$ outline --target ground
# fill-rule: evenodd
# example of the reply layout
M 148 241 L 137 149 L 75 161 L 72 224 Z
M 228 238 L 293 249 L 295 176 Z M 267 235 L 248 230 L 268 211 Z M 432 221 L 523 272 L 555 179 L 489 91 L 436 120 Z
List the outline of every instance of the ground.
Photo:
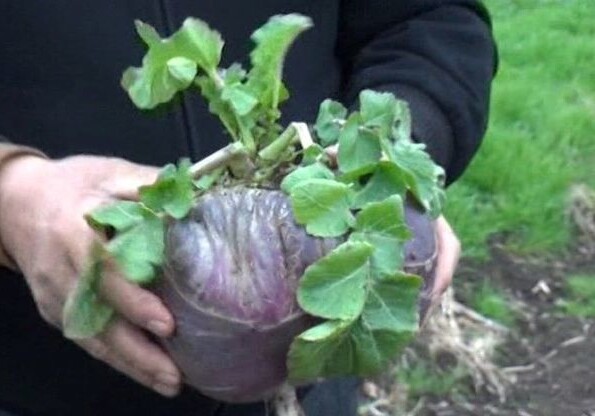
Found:
M 483 390 L 475 391 L 468 380 L 462 380 L 445 394 L 426 394 L 421 402 L 410 397 L 408 406 L 393 402 L 393 408 L 409 409 L 376 414 L 400 416 L 469 416 L 473 415 L 532 416 L 595 416 L 595 320 L 567 315 L 560 309 L 559 300 L 567 297 L 566 280 L 569 276 L 577 274 L 595 276 L 595 259 L 574 250 L 555 258 L 533 257 L 523 257 L 512 254 L 497 242 L 492 240 L 489 261 L 464 260 L 459 269 L 457 291 L 457 298 L 465 303 L 470 301 L 473 294 L 482 283 L 483 279 L 489 279 L 492 285 L 504 291 L 517 318 L 511 332 L 498 350 L 494 362 L 513 380 L 506 390 L 506 400 L 501 404 L 497 396 Z M 403 396 L 393 395 L 393 400 L 403 400 Z M 375 415 L 368 411 L 367 415 Z
M 558 305 L 559 299 L 565 298 L 565 280 L 572 275 L 583 274 L 595 276 L 595 262 L 574 250 L 562 258 L 524 258 L 510 254 L 498 244 L 492 244 L 491 261 L 481 263 L 468 262 L 464 264 L 458 277 L 460 281 L 468 282 L 467 287 L 474 287 L 477 279 L 491 279 L 495 285 L 505 289 L 522 313 L 516 328 L 502 347 L 497 362 L 517 378 L 508 390 L 506 404 L 494 403 L 494 397 L 482 396 L 466 398 L 474 407 L 471 411 L 452 405 L 450 412 L 430 411 L 426 415 L 485 415 L 554 416 L 595 415 L 595 320 L 565 315 Z

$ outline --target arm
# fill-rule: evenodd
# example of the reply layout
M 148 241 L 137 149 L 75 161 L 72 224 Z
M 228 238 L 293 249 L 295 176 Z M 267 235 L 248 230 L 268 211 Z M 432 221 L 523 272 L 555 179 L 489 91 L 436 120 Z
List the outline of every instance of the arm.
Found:
M 355 101 L 360 91 L 367 88 L 392 92 L 409 103 L 412 115 L 414 139 L 427 144 L 427 149 L 434 160 L 446 170 L 446 184 L 452 183 L 463 173 L 477 149 L 486 129 L 488 116 L 490 86 L 497 64 L 496 48 L 492 37 L 489 16 L 478 0 L 405 0 L 390 2 L 379 0 L 343 0 L 338 52 L 344 64 L 344 101 L 348 104 Z M 445 219 L 441 217 L 435 222 L 438 253 L 435 282 L 430 291 L 433 307 L 437 304 L 441 295 L 450 284 L 458 262 L 461 250 L 459 240 Z
M 414 139 L 428 144 L 428 150 L 436 162 L 446 169 L 448 185 L 461 175 L 478 147 L 487 125 L 490 85 L 496 65 L 496 52 L 486 9 L 476 0 L 405 0 L 390 2 L 379 0 L 343 0 L 338 52 L 345 66 L 344 77 L 344 100 L 348 103 L 354 102 L 360 90 L 367 88 L 389 91 L 409 102 L 412 113 Z
M 3 136 L 0 136 L 0 190 L 2 189 L 1 185 L 2 181 L 2 174 L 3 168 L 7 165 L 14 159 L 20 156 L 29 155 L 33 155 L 41 157 L 45 157 L 42 152 L 32 148 L 10 144 Z M 6 253 L 1 238 L 0 239 L 0 267 L 5 267 L 16 270 L 16 266 Z

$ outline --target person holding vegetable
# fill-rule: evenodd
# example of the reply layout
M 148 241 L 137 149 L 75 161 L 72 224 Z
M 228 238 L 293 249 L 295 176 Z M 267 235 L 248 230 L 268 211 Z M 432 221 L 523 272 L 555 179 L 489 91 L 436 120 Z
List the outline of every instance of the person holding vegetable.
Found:
M 224 146 L 225 140 L 218 123 L 194 97 L 182 96 L 176 109 L 143 115 L 134 110 L 118 86 L 121 69 L 143 52 L 130 29 L 134 17 L 151 22 L 163 32 L 172 31 L 187 15 L 200 17 L 224 33 L 228 42 L 224 59 L 234 62 L 243 58 L 250 31 L 269 16 L 293 10 L 310 16 L 316 25 L 291 50 L 284 71 L 291 97 L 283 111 L 288 120 L 313 120 L 321 100 L 332 96 L 350 107 L 363 89 L 391 92 L 408 102 L 412 115 L 414 140 L 425 143 L 433 160 L 445 169 L 447 185 L 456 180 L 468 165 L 486 129 L 490 84 L 497 61 L 487 13 L 477 0 L 410 0 L 389 5 L 380 1 L 347 0 L 321 3 L 304 0 L 281 6 L 269 1 L 256 6 L 245 2 L 221 2 L 217 4 L 159 1 L 153 7 L 137 2 L 29 4 L 5 4 L 0 15 L 0 93 L 0 133 L 7 137 L 0 144 L 0 263 L 3 267 L 0 280 L 0 329 L 0 410 L 16 415 L 137 414 L 265 415 L 264 404 L 227 405 L 182 388 L 181 372 L 158 344 L 155 339 L 171 337 L 175 330 L 174 318 L 159 298 L 152 293 L 121 278 L 116 264 L 108 264 L 98 289 L 104 299 L 117 313 L 106 330 L 96 337 L 71 343 L 46 323 L 61 330 L 64 304 L 84 269 L 97 234 L 85 222 L 84 215 L 98 207 L 117 200 L 136 200 L 138 187 L 155 182 L 160 166 L 185 155 L 198 160 Z M 357 379 L 342 379 L 320 383 L 302 392 L 307 415 L 355 415 Z M 435 302 L 451 281 L 460 251 L 458 240 L 442 216 L 436 222 L 439 250 L 436 282 L 433 291 Z

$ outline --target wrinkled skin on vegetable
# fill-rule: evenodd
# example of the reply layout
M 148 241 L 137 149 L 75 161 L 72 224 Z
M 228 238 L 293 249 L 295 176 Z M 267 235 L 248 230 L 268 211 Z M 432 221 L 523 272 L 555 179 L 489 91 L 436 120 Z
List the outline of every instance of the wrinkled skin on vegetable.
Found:
M 316 238 L 309 235 L 293 219 L 289 200 L 283 192 L 242 188 L 214 190 L 202 197 L 186 219 L 169 223 L 166 234 L 164 276 L 154 289 L 175 316 L 177 333 L 163 344 L 184 374 L 186 382 L 207 396 L 226 402 L 251 402 L 270 398 L 287 376 L 285 363 L 289 347 L 295 336 L 317 323 L 316 319 L 303 313 L 297 304 L 296 291 L 305 268 L 340 244 L 341 240 Z M 410 206 L 407 210 L 407 222 L 412 226 L 415 237 L 406 246 L 407 271 L 422 275 L 426 281 L 420 303 L 420 312 L 424 315 L 429 304 L 428 290 L 435 261 L 436 249 L 433 225 L 427 217 Z

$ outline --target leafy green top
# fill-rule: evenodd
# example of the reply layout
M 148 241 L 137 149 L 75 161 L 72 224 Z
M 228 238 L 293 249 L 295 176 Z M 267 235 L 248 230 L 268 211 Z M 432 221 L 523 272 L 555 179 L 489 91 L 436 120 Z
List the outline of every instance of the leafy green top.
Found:
M 165 167 L 156 183 L 140 189 L 138 202 L 122 201 L 95 211 L 88 216 L 89 224 L 99 230 L 112 230 L 116 235 L 102 247 L 97 247 L 89 269 L 68 301 L 64 317 L 66 335 L 73 338 L 93 336 L 104 328 L 114 312 L 95 295 L 104 258 L 114 258 L 128 280 L 141 284 L 151 282 L 163 260 L 164 217 L 184 218 L 194 203 L 195 198 L 215 185 L 224 185 L 238 181 L 257 185 L 281 178 L 281 189 L 289 195 L 296 220 L 312 235 L 322 237 L 348 236 L 347 241 L 306 269 L 297 292 L 298 303 L 307 313 L 321 318 L 324 322 L 297 336 L 290 349 L 288 364 L 290 380 L 299 381 L 344 374 L 366 375 L 379 371 L 412 337 L 418 328 L 417 301 L 422 279 L 402 272 L 404 243 L 411 237 L 404 218 L 404 201 L 409 193 L 433 216 L 439 215 L 444 198 L 442 186 L 443 171 L 433 163 L 422 146 L 411 141 L 411 121 L 407 105 L 390 94 L 366 90 L 360 93 L 360 109 L 351 113 L 339 102 L 326 99 L 321 105 L 314 129 L 314 145 L 306 149 L 298 149 L 298 132 L 291 124 L 284 132 L 279 124 L 279 105 L 289 97 L 282 79 L 284 57 L 295 38 L 312 24 L 307 17 L 291 14 L 272 18 L 253 34 L 254 48 L 249 72 L 236 63 L 225 70 L 219 67 L 223 45 L 222 37 L 201 20 L 190 18 L 169 38 L 163 40 L 151 26 L 137 21 L 137 31 L 149 48 L 141 68 L 130 68 L 123 74 L 122 85 L 139 108 L 152 108 L 171 99 L 180 91 L 197 86 L 234 141 L 234 151 L 246 157 L 240 161 L 230 159 L 210 167 L 195 181 L 193 167 L 186 161 Z M 333 167 L 323 147 L 338 143 L 337 168 Z

